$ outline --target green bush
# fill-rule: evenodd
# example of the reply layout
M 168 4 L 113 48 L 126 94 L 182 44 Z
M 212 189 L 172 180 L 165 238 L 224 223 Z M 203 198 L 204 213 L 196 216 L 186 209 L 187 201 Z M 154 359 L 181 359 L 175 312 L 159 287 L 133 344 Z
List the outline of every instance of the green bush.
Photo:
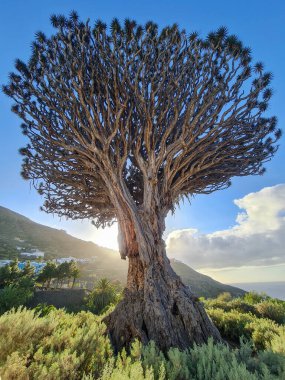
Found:
M 167 354 L 163 354 L 152 341 L 146 347 L 137 341 L 133 343 L 129 354 L 124 350 L 115 357 L 112 352 L 108 338 L 104 335 L 105 327 L 101 322 L 101 318 L 89 312 L 81 312 L 77 314 L 69 314 L 62 310 L 49 310 L 41 316 L 34 311 L 21 308 L 12 310 L 0 316 L 0 375 L 3 380 L 35 380 L 74 379 L 91 380 L 95 379 L 106 380 L 185 380 L 189 379 L 196 380 L 277 380 L 285 378 L 285 358 L 282 354 L 271 351 L 256 352 L 256 348 L 248 342 L 242 341 L 239 349 L 233 350 L 223 344 L 214 344 L 212 338 L 206 344 L 181 351 L 176 348 L 170 349 Z M 271 327 L 280 339 L 284 339 L 284 328 L 268 320 L 258 319 L 253 316 L 249 315 L 250 322 L 240 319 L 238 311 L 227 312 L 226 320 L 228 324 L 229 314 L 236 315 L 236 321 L 241 323 L 250 334 L 259 330 L 253 323 L 263 321 L 263 326 L 259 332 L 265 327 L 264 321 L 272 323 Z M 272 339 L 270 349 L 279 348 L 278 343 Z M 221 321 L 222 310 L 217 310 Z M 38 312 L 46 311 L 43 306 Z
M 241 336 L 243 336 L 249 339 L 251 338 L 251 332 L 245 327 L 250 323 L 255 321 L 255 317 L 250 314 L 244 314 L 237 311 L 233 310 L 229 312 L 225 312 L 221 309 L 208 309 L 207 311 L 214 323 L 217 327 L 224 338 L 238 344 Z
M 237 351 L 231 350 L 226 346 L 222 344 L 214 344 L 212 339 L 210 339 L 207 345 L 198 346 L 196 345 L 189 351 L 190 361 L 191 377 L 188 379 L 203 380 L 238 380 L 242 379 L 253 380 L 257 380 L 258 378 L 255 374 L 248 371 L 245 364 L 238 361 L 237 356 Z
M 22 308 L 5 313 L 0 318 L 0 376 L 7 379 L 13 379 L 14 373 L 23 373 L 23 379 L 58 379 L 65 380 L 80 379 L 86 372 L 98 377 L 102 371 L 107 359 L 111 357 L 112 353 L 108 338 L 104 336 L 105 327 L 96 316 L 88 312 L 82 312 L 75 315 L 67 313 L 63 310 L 55 310 L 43 317 L 39 317 L 34 311 Z
M 254 318 L 253 320 L 245 325 L 245 331 L 249 333 L 252 340 L 257 350 L 263 350 L 270 347 L 272 339 L 279 333 L 279 326 L 274 322 L 268 319 Z
M 273 300 L 266 300 L 262 302 L 255 305 L 255 307 L 257 311 L 262 317 L 271 319 L 272 320 L 280 324 L 284 323 L 285 321 L 285 308 L 283 304 L 275 301 Z
M 247 303 L 242 299 L 241 298 L 237 298 L 229 301 L 224 301 L 218 298 L 216 299 L 210 299 L 202 302 L 207 309 L 213 308 L 216 309 L 221 309 L 225 311 L 229 311 L 234 310 L 238 311 L 242 313 L 250 313 L 255 314 L 259 316 L 259 314 L 256 309 L 255 306 Z
M 255 314 L 258 316 L 260 315 L 257 313 L 256 312 L 256 310 L 254 306 L 246 302 L 242 299 L 240 298 L 236 298 L 229 303 L 229 309 L 231 310 L 235 310 L 242 313 L 250 313 Z
M 270 298 L 266 293 L 260 293 L 253 291 L 249 291 L 251 292 L 247 292 L 243 297 L 243 300 L 247 303 L 253 305 L 254 305 Z
M 53 311 L 57 310 L 56 309 L 56 307 L 52 305 L 48 305 L 45 303 L 39 303 L 34 309 L 35 313 L 39 316 L 42 317 L 47 315 Z
M 241 336 L 253 341 L 256 350 L 263 350 L 269 348 L 274 344 L 274 352 L 282 352 L 282 343 L 280 340 L 280 336 L 284 336 L 284 328 L 275 323 L 273 320 L 263 318 L 259 318 L 249 313 L 243 313 L 233 310 L 226 312 L 220 309 L 208 309 L 207 312 L 225 339 L 234 343 L 238 344 Z
M 133 342 L 129 354 L 124 350 L 114 358 L 108 337 L 104 335 L 105 327 L 100 321 L 113 309 L 116 302 L 110 303 L 109 292 L 114 294 L 116 301 L 120 295 L 117 288 L 107 280 L 98 284 L 89 300 L 101 310 L 101 315 L 97 316 L 89 312 L 82 312 L 75 314 L 69 314 L 63 309 L 58 310 L 46 305 L 39 305 L 33 311 L 22 307 L 17 310 L 13 309 L 0 316 L 0 379 L 5 380 L 51 380 L 55 379 L 110 380 L 217 380 L 276 380 L 285 379 L 285 326 L 276 323 L 273 319 L 279 316 L 284 307 L 284 302 L 270 299 L 259 302 L 254 298 L 255 303 L 249 304 L 243 299 L 231 299 L 225 294 L 217 300 L 205 301 L 208 313 L 221 332 L 224 338 L 240 348 L 230 349 L 226 344 L 214 344 L 211 338 L 206 345 L 196 346 L 184 351 L 173 348 L 164 354 L 157 348 L 153 341 L 144 347 L 139 341 Z M 256 314 L 244 312 L 253 309 Z M 269 318 L 260 318 L 266 313 Z M 223 308 L 215 308 L 216 305 L 222 305 Z
M 284 378 L 285 374 L 285 357 L 269 351 L 255 354 L 251 345 L 247 342 L 241 342 L 241 349 L 232 350 L 224 344 L 214 344 L 212 339 L 209 339 L 208 343 L 200 346 L 195 345 L 189 350 L 181 351 L 175 348 L 170 349 L 165 356 L 158 350 L 153 342 L 144 347 L 138 342 L 133 343 L 129 357 L 124 350 L 119 354 L 117 358 L 111 358 L 105 367 L 102 374 L 101 380 L 123 380 L 132 379 L 141 380 L 145 379 L 150 380 L 241 380 L 279 380 Z
M 22 305 L 25 305 L 28 300 L 33 297 L 33 291 L 31 288 L 27 287 L 20 287 L 13 285 L 10 285 L 6 286 L 2 289 L 0 289 L 0 314 L 1 314 L 9 310 L 14 307 L 18 307 Z
M 285 357 L 285 326 L 280 326 L 278 330 L 278 334 L 274 335 L 271 340 L 269 347 L 273 352 L 283 354 Z

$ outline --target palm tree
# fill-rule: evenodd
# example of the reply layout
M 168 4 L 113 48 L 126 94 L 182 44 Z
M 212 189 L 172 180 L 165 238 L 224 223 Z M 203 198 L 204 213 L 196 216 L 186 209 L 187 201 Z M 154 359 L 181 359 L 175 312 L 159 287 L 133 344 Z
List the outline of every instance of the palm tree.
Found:
M 119 295 L 115 285 L 111 283 L 108 279 L 102 277 L 95 285 L 93 290 L 88 297 L 87 306 L 96 314 L 100 314 L 109 304 L 116 303 L 119 298 Z

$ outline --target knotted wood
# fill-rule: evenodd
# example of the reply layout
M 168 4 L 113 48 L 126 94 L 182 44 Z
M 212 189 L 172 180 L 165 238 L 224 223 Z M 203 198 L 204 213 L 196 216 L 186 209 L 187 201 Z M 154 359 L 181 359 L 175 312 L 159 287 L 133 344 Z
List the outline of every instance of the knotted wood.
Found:
M 177 347 L 184 349 L 195 343 L 200 344 L 206 342 L 211 335 L 217 342 L 221 340 L 220 334 L 207 315 L 202 305 L 194 294 L 182 282 L 179 276 L 175 274 L 165 253 L 164 244 L 159 247 L 154 245 L 150 263 L 143 263 L 138 252 L 129 256 L 129 263 L 127 283 L 123 299 L 116 308 L 105 320 L 111 340 L 117 351 L 128 345 L 136 338 L 146 344 L 151 340 L 155 341 L 159 348 L 166 351 L 171 347 Z M 134 240 L 132 246 L 140 246 Z M 157 254 L 161 255 L 158 261 Z

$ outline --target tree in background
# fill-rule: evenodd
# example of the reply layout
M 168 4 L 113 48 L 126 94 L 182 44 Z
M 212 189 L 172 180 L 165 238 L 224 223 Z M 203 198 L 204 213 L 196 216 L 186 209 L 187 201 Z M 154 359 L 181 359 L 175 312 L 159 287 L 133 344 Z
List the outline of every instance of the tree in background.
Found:
M 63 286 L 64 281 L 68 281 L 67 282 L 68 287 L 70 282 L 71 277 L 73 279 L 72 288 L 76 280 L 79 276 L 80 273 L 77 264 L 73 261 L 69 262 L 64 262 L 58 265 L 54 262 L 48 262 L 43 268 L 37 277 L 37 281 L 41 283 L 49 289 L 53 280 L 56 280 L 56 287 Z
M 37 281 L 41 283 L 47 287 L 47 289 L 49 289 L 51 285 L 51 281 L 56 278 L 57 274 L 57 267 L 55 263 L 53 262 L 47 262 L 39 274 L 37 278 Z
M 6 265 L 0 268 L 0 288 L 2 288 L 6 285 L 8 285 L 10 284 L 11 270 L 10 265 Z
M 77 278 L 79 277 L 80 273 L 78 266 L 74 261 L 71 261 L 69 270 L 70 272 L 70 277 L 73 279 L 72 284 L 72 288 L 74 288 L 75 284 Z
M 25 304 L 33 296 L 34 290 L 35 281 L 34 276 L 34 268 L 28 261 L 24 267 L 21 271 L 18 266 L 18 260 L 16 259 L 9 264 L 5 266 L 0 268 L 0 313 L 3 313 L 13 307 L 17 307 Z
M 22 271 L 23 275 L 26 276 L 31 277 L 35 275 L 35 267 L 32 265 L 31 265 L 30 261 L 27 261 L 25 264 L 25 265 Z
M 154 340 L 162 350 L 174 346 L 183 348 L 194 342 L 202 343 L 210 336 L 219 341 L 220 335 L 209 319 L 201 304 L 171 268 L 162 238 L 167 214 L 174 211 L 181 200 L 197 194 L 207 194 L 229 187 L 231 177 L 264 174 L 263 164 L 272 158 L 277 149 L 276 142 L 280 136 L 275 117 L 264 116 L 272 92 L 269 86 L 272 75 L 265 71 L 262 63 L 251 64 L 251 51 L 223 27 L 201 39 L 196 32 L 189 35 L 175 25 L 158 30 L 157 24 L 149 22 L 143 27 L 128 19 L 122 27 L 115 18 L 109 31 L 103 22 L 97 21 L 94 26 L 80 21 L 74 11 L 68 19 L 63 16 L 52 16 L 51 21 L 57 32 L 49 38 L 37 32 L 30 61 L 26 64 L 20 60 L 16 61 L 16 72 L 11 74 L 9 83 L 2 90 L 16 102 L 12 109 L 23 121 L 22 130 L 29 140 L 28 146 L 19 150 L 24 157 L 22 174 L 25 179 L 30 179 L 45 199 L 43 210 L 73 219 L 91 218 L 96 227 L 110 225 L 117 220 L 119 228 L 119 248 L 122 259 L 129 259 L 128 278 L 124 298 L 106 320 L 113 343 L 119 349 L 137 337 L 144 343 Z
M 0 268 L 0 288 L 11 285 L 14 286 L 27 287 L 31 286 L 32 288 L 34 285 L 34 280 L 35 268 L 28 261 L 23 269 L 19 269 L 19 263 L 17 258 L 10 263 Z
M 9 270 L 10 274 L 9 279 L 9 284 L 12 284 L 17 283 L 18 279 L 22 276 L 22 272 L 19 268 L 19 262 L 17 258 L 16 257 L 9 265 Z
M 61 288 L 64 280 L 69 278 L 70 276 L 70 266 L 68 262 L 64 262 L 57 266 L 56 275 L 56 277 L 58 281 L 58 285 L 59 283 Z

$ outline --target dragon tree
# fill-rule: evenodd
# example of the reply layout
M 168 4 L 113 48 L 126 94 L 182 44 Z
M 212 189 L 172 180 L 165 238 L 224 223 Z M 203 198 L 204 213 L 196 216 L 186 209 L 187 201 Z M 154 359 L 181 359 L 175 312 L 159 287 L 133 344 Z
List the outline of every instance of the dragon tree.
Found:
M 90 21 L 82 22 L 73 11 L 69 17 L 52 16 L 51 21 L 55 29 L 55 34 L 47 38 L 41 31 L 36 34 L 29 63 L 16 60 L 16 71 L 11 73 L 9 83 L 3 87 L 4 92 L 14 100 L 13 110 L 23 121 L 22 130 L 29 143 L 19 151 L 24 156 L 22 176 L 30 181 L 44 198 L 43 211 L 74 219 L 91 219 L 96 227 L 118 223 L 120 257 L 128 260 L 128 277 L 123 299 L 105 320 L 108 332 L 116 349 L 129 345 L 135 337 L 145 343 L 153 339 L 160 348 L 166 350 L 172 346 L 184 348 L 192 344 L 205 342 L 210 335 L 217 341 L 221 339 L 218 331 L 208 317 L 202 305 L 171 267 L 162 238 L 167 214 L 174 211 L 179 202 L 196 194 L 208 194 L 228 187 L 233 176 L 259 175 L 264 172 L 264 163 L 271 159 L 276 151 L 280 130 L 276 129 L 276 118 L 264 116 L 272 91 L 269 87 L 272 75 L 265 71 L 262 63 L 251 64 L 251 52 L 236 36 L 228 34 L 224 26 L 202 38 L 196 33 L 188 34 L 175 25 L 161 29 L 151 21 L 142 26 L 129 19 L 122 26 L 115 18 L 108 29 L 101 20 L 90 26 Z

